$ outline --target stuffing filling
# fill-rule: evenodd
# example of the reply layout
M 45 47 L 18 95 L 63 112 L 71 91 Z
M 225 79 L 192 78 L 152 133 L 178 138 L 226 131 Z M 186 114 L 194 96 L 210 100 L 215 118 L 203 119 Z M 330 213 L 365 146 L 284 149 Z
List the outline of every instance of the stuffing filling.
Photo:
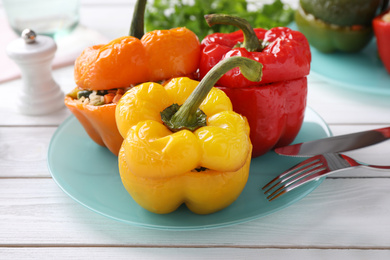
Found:
M 123 89 L 101 90 L 95 91 L 87 90 L 83 90 L 76 87 L 76 88 L 71 91 L 67 96 L 71 97 L 78 102 L 85 104 L 96 106 L 113 103 L 117 103 L 123 95 L 129 88 Z

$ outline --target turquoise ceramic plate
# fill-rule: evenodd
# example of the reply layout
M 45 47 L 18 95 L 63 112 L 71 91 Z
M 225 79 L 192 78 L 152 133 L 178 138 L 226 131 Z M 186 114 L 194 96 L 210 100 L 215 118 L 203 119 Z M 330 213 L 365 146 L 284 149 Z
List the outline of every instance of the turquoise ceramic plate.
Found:
M 272 202 L 268 202 L 260 188 L 273 178 L 284 170 L 297 163 L 303 159 L 286 157 L 277 155 L 273 152 L 252 160 L 249 180 L 240 197 L 229 207 L 216 213 L 208 215 L 195 215 L 184 206 L 170 214 L 160 215 L 149 212 L 140 207 L 131 197 L 122 185 L 117 166 L 117 158 L 106 149 L 95 144 L 87 135 L 75 117 L 71 116 L 56 131 L 51 141 L 48 154 L 48 165 L 53 178 L 63 191 L 79 203 L 94 211 L 112 219 L 134 225 L 159 229 L 182 230 L 189 230 L 213 228 L 236 224 L 262 217 L 284 208 L 300 200 L 312 191 L 320 184 L 321 180 L 309 183 Z M 305 120 L 296 142 L 302 142 L 330 136 L 331 134 L 325 122 L 312 109 L 307 109 Z
M 376 43 L 374 39 L 368 46 L 358 53 L 343 53 L 339 52 L 335 53 L 327 54 L 322 53 L 311 47 L 312 56 L 311 73 L 312 73 L 333 84 L 348 88 L 353 90 L 382 95 L 390 95 L 390 74 L 388 74 L 384 66 L 378 57 Z
M 379 58 L 375 39 L 373 39 L 364 49 L 356 53 L 348 53 L 338 52 L 324 54 L 312 47 L 311 48 L 312 57 L 311 68 L 311 74 L 319 77 L 326 81 L 339 86 L 353 90 L 374 94 L 386 95 L 390 95 L 390 74 L 388 74 L 383 64 Z M 298 30 L 297 25 L 293 22 L 289 27 L 294 30 Z

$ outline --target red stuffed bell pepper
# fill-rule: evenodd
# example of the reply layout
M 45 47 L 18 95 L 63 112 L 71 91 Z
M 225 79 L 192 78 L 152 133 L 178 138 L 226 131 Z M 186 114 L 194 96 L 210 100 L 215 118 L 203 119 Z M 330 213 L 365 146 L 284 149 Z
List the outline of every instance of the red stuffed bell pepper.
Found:
M 383 13 L 375 18 L 374 18 L 372 22 L 375 35 L 377 40 L 377 44 L 379 55 L 388 73 L 390 74 L 390 9 L 389 9 Z
M 202 79 L 209 70 L 222 60 L 232 56 L 243 56 L 257 61 L 263 65 L 263 77 L 261 82 L 251 82 L 242 75 L 238 69 L 233 69 L 227 73 L 217 82 L 217 86 L 225 92 L 231 100 L 235 111 L 247 117 L 251 130 L 250 136 L 253 146 L 253 157 L 259 156 L 276 147 L 287 145 L 294 140 L 300 129 L 303 121 L 307 95 L 307 76 L 310 71 L 311 54 L 308 41 L 302 33 L 284 27 L 280 27 L 267 30 L 259 28 L 253 29 L 246 20 L 226 15 L 205 15 L 206 20 L 210 26 L 217 24 L 230 24 L 238 27 L 242 30 L 231 33 L 216 33 L 206 36 L 201 44 L 201 58 L 199 74 Z

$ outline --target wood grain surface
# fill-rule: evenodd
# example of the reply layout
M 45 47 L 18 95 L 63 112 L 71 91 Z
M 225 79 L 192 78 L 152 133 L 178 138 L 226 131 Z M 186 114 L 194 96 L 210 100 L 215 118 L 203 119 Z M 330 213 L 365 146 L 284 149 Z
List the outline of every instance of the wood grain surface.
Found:
M 65 108 L 49 115 L 32 117 L 19 114 L 16 105 L 21 79 L 0 84 L 0 165 L 0 259 L 304 259 L 390 259 L 390 173 L 381 173 L 364 170 L 332 175 L 307 197 L 287 208 L 262 218 L 241 224 L 217 229 L 197 231 L 166 231 L 137 227 L 114 221 L 98 214 L 77 203 L 60 189 L 51 177 L 47 165 L 47 153 L 51 138 L 59 125 L 72 114 Z M 308 106 L 318 113 L 330 127 L 333 135 L 337 135 L 390 126 L 390 95 L 378 95 L 356 92 L 331 84 L 310 74 L 309 81 Z M 109 39 L 126 35 L 132 14 L 132 1 L 83 0 L 81 6 L 81 23 L 85 26 L 98 31 Z M 390 165 L 390 140 L 381 144 L 347 153 L 357 159 L 372 164 Z M 73 66 L 53 70 L 54 77 L 65 93 L 73 88 Z M 0 4 L 0 17 L 5 15 Z M 296 5 L 297 1 L 290 0 L 291 4 Z

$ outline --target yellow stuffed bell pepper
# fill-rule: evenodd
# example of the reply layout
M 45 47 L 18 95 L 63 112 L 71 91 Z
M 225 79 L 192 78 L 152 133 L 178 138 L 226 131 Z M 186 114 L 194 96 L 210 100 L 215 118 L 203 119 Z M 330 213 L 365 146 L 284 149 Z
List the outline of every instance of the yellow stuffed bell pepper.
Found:
M 209 214 L 225 208 L 237 199 L 247 182 L 251 158 L 252 146 L 249 137 L 249 127 L 246 118 L 232 111 L 232 104 L 224 92 L 212 86 L 226 71 L 238 66 L 251 81 L 259 81 L 261 77 L 262 64 L 243 57 L 234 57 L 220 63 L 200 82 L 185 78 L 174 78 L 164 86 L 157 83 L 145 83 L 137 86 L 128 91 L 117 104 L 116 117 L 118 129 L 124 140 L 118 156 L 120 175 L 125 188 L 139 205 L 152 212 L 162 214 L 169 213 L 177 209 L 184 202 L 190 210 L 198 214 Z

